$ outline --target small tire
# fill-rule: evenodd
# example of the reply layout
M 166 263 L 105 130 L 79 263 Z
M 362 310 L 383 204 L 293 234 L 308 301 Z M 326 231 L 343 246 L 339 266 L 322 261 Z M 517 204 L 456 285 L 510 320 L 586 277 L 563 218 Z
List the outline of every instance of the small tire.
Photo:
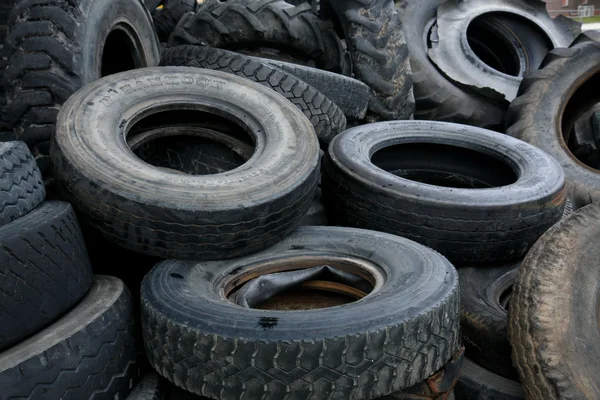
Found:
M 449 361 L 460 347 L 458 340 L 458 282 L 455 269 L 442 256 L 410 240 L 377 232 L 345 228 L 301 227 L 280 243 L 260 253 L 225 262 L 165 261 L 157 265 L 142 282 L 142 322 L 146 352 L 151 365 L 163 376 L 181 388 L 196 394 L 223 400 L 246 398 L 280 399 L 286 396 L 297 399 L 324 398 L 371 399 L 397 391 L 425 379 Z M 281 271 L 306 268 L 325 264 L 335 268 L 342 264 L 348 273 L 358 269 L 374 286 L 374 290 L 361 300 L 335 307 L 296 311 L 280 311 L 240 307 L 226 298 L 228 290 L 252 278 L 253 274 L 265 274 L 273 268 Z
M 115 278 L 98 276 L 87 294 L 77 306 L 49 327 L 15 346 L 0 353 L 0 400 L 21 399 L 33 400 L 48 399 L 78 400 L 91 398 L 101 392 L 107 398 L 125 398 L 129 393 L 137 375 L 136 354 L 134 336 L 135 323 L 132 308 L 132 300 L 126 287 L 121 281 Z
M 30 212 L 44 200 L 45 194 L 45 189 L 40 171 L 33 156 L 27 147 L 24 142 L 5 142 L 0 144 L 0 227 Z
M 320 160 L 318 140 L 308 120 L 294 105 L 272 90 L 241 77 L 216 71 L 183 67 L 163 67 L 131 71 L 104 78 L 86 87 L 71 97 L 59 115 L 56 134 L 51 153 L 61 190 L 89 222 L 109 240 L 131 250 L 163 258 L 218 259 L 252 253 L 276 243 L 296 228 L 310 206 L 317 186 Z M 238 125 L 254 137 L 256 148 L 254 155 L 241 167 L 216 175 L 188 175 L 162 170 L 142 161 L 128 148 L 125 137 L 138 119 L 149 115 L 150 109 L 155 113 L 167 111 L 200 111 L 221 116 Z M 104 151 L 106 145 L 114 151 Z
M 456 398 L 460 400 L 525 400 L 525 394 L 522 386 L 520 382 L 510 380 L 495 374 L 478 365 L 465 357 L 463 368 L 459 379 L 454 390 Z
M 39 331 L 57 319 L 83 297 L 92 284 L 93 274 L 83 238 L 72 207 L 67 202 L 46 202 L 30 213 L 0 228 L 0 275 L 3 277 L 0 284 L 0 349 L 3 349 Z
M 542 236 L 528 254 L 521 266 L 513 290 L 509 320 L 509 337 L 513 349 L 512 356 L 524 386 L 527 398 L 532 400 L 591 399 L 600 398 L 600 383 L 596 374 L 600 367 L 600 334 L 598 328 L 598 307 L 600 288 L 600 278 L 597 267 L 600 256 L 597 239 L 600 234 L 600 206 L 592 204 L 579 210 L 550 229 Z
M 563 171 L 556 161 L 535 147 L 505 135 L 479 128 L 442 122 L 410 121 L 396 121 L 365 125 L 347 130 L 333 140 L 325 157 L 322 189 L 325 203 L 333 223 L 387 232 L 412 239 L 435 249 L 454 262 L 490 262 L 520 258 L 545 231 L 561 218 L 566 199 Z
M 176 46 L 167 49 L 163 54 L 161 62 L 162 66 L 183 66 L 210 69 L 236 75 L 251 80 L 274 90 L 285 97 L 299 109 L 309 119 L 322 143 L 327 144 L 336 135 L 346 128 L 346 119 L 341 109 L 330 99 L 319 90 L 290 73 L 251 57 L 220 49 L 195 46 Z
M 600 91 L 595 90 L 600 74 L 600 32 L 588 31 L 580 35 L 568 49 L 554 49 L 546 57 L 539 70 L 528 74 L 522 81 L 517 98 L 512 102 L 507 115 L 507 134 L 535 145 L 558 161 L 562 166 L 569 184 L 574 208 L 577 209 L 592 202 L 600 202 L 600 172 L 586 165 L 575 157 L 570 149 L 572 128 L 579 116 L 594 105 L 600 102 Z
M 123 70 L 157 65 L 159 61 L 158 42 L 150 14 L 141 0 L 125 0 L 103 1 L 83 0 L 71 3 L 60 0 L 19 0 L 11 13 L 4 51 L 8 59 L 3 81 L 7 102 L 1 117 L 13 131 L 12 137 L 26 142 L 30 147 L 48 140 L 54 135 L 56 118 L 61 105 L 77 90 L 103 76 Z

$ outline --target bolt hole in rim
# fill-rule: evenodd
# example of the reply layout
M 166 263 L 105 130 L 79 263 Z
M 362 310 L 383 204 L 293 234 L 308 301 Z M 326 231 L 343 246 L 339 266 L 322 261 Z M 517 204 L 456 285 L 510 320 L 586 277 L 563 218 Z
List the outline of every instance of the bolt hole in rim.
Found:
M 317 278 L 302 282 L 272 296 L 260 303 L 251 305 L 251 308 L 256 309 L 275 311 L 304 311 L 342 306 L 361 300 L 377 292 L 383 287 L 385 280 L 384 272 L 373 263 L 359 258 L 330 255 L 311 255 L 309 256 L 298 256 L 275 259 L 244 266 L 239 272 L 235 270 L 217 283 L 217 289 L 221 297 L 227 301 L 235 304 L 233 299 L 240 289 L 250 282 L 259 277 L 267 275 L 308 269 L 325 266 L 362 278 L 368 285 L 369 291 L 343 282 Z
M 396 176 L 413 181 L 435 186 L 465 189 L 481 189 L 506 186 L 515 183 L 518 179 L 518 175 L 510 164 L 489 154 L 461 147 L 438 143 L 413 142 L 385 146 L 372 153 L 371 162 L 376 166 Z

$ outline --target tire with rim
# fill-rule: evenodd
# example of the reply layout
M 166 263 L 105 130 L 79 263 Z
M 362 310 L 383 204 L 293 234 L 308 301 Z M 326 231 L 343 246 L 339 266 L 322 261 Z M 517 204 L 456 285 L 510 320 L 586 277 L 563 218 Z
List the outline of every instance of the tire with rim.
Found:
M 535 147 L 505 135 L 479 128 L 442 122 L 414 121 L 398 121 L 365 125 L 347 130 L 333 140 L 325 157 L 322 188 L 326 207 L 333 219 L 332 223 L 387 232 L 412 239 L 435 249 L 454 262 L 484 262 L 517 259 L 522 256 L 544 231 L 560 219 L 565 205 L 566 195 L 563 172 L 557 162 Z
M 335 103 L 316 88 L 298 78 L 293 74 L 261 61 L 241 54 L 220 49 L 196 46 L 176 46 L 167 49 L 162 56 L 161 65 L 176 66 L 182 66 L 211 69 L 237 75 L 259 83 L 278 92 L 299 108 L 311 122 L 321 142 L 326 144 L 330 142 L 332 138 L 346 128 L 346 119 L 342 111 Z
M 539 70 L 526 75 L 520 87 L 518 97 L 512 102 L 507 115 L 507 134 L 533 144 L 548 153 L 561 164 L 565 172 L 565 176 L 571 187 L 572 193 L 571 197 L 575 209 L 591 202 L 600 202 L 600 171 L 588 166 L 574 156 L 571 147 L 573 125 L 585 111 L 600 102 L 600 91 L 596 90 L 597 84 L 600 80 L 600 64 L 597 62 L 600 56 L 600 32 L 589 31 L 580 35 L 568 49 L 555 49 L 548 54 Z
M 0 144 L 0 227 L 30 212 L 42 202 L 45 196 L 45 191 L 40 171 L 33 156 L 27 147 L 23 142 L 5 142 Z
M 147 275 L 142 284 L 142 316 L 145 348 L 149 361 L 158 372 L 181 388 L 200 395 L 223 400 L 247 398 L 279 399 L 285 396 L 296 399 L 339 397 L 358 399 L 376 398 L 412 385 L 426 378 L 449 361 L 458 349 L 458 282 L 456 272 L 450 263 L 435 252 L 407 239 L 377 232 L 343 228 L 301 227 L 280 243 L 260 253 L 229 261 L 201 263 L 190 261 L 167 261 L 160 263 Z M 319 281 L 338 292 L 330 295 L 314 289 L 316 300 L 312 300 L 305 289 L 298 289 L 296 298 L 291 290 L 253 308 L 239 306 L 228 299 L 232 292 L 257 276 L 283 271 L 300 270 L 324 265 L 362 278 L 371 288 L 354 296 L 354 287 Z
M 61 106 L 75 91 L 100 77 L 125 70 L 157 65 L 159 61 L 158 43 L 149 12 L 141 0 L 130 0 L 102 1 L 84 0 L 73 3 L 57 0 L 39 2 L 34 0 L 18 0 L 11 14 L 4 50 L 8 60 L 3 82 L 8 104 L 3 109 L 2 117 L 13 131 L 10 135 L 27 143 L 30 147 L 48 140 L 54 135 L 56 118 Z
M 598 307 L 600 288 L 600 278 L 597 267 L 600 254 L 597 239 L 600 234 L 600 206 L 592 204 L 579 210 L 559 223 L 543 235 L 527 255 L 520 268 L 513 290 L 509 320 L 509 336 L 513 351 L 512 355 L 528 398 L 533 400 L 584 399 L 600 399 L 600 383 L 596 372 L 600 369 L 600 335 L 599 331 L 600 313 Z
M 507 379 L 488 370 L 478 365 L 467 358 L 465 358 L 461 375 L 454 390 L 456 399 L 463 400 L 525 400 L 525 395 L 522 384 L 519 382 Z
M 241 77 L 216 71 L 184 67 L 164 67 L 126 72 L 104 78 L 84 88 L 71 97 L 59 115 L 56 134 L 51 154 L 63 193 L 92 225 L 108 239 L 128 249 L 164 258 L 214 259 L 252 253 L 278 242 L 297 226 L 310 206 L 317 186 L 320 160 L 318 141 L 310 122 L 294 105 L 272 90 Z M 252 157 L 238 168 L 217 175 L 194 175 L 157 168 L 137 157 L 127 145 L 129 133 L 147 119 L 153 127 L 156 120 L 182 122 L 186 118 L 197 121 L 212 119 L 237 126 L 256 148 Z
M 134 334 L 134 318 L 132 310 L 132 299 L 125 285 L 118 278 L 97 276 L 89 292 L 75 308 L 53 324 L 15 346 L 0 353 L 0 400 L 25 399 L 29 400 L 46 399 L 81 400 L 103 396 L 107 398 L 125 398 L 129 393 L 137 375 L 137 370 Z

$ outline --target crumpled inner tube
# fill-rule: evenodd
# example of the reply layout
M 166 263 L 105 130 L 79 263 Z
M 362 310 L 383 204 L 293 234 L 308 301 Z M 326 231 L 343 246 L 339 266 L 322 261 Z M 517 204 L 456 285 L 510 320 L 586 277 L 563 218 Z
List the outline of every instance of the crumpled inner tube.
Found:
M 372 289 L 372 285 L 367 281 L 361 277 L 354 274 L 342 271 L 326 265 L 316 267 L 286 272 L 274 273 L 261 276 L 248 282 L 236 292 L 229 297 L 231 301 L 240 306 L 248 308 L 253 308 L 278 294 L 300 285 L 309 281 L 324 281 L 338 283 L 350 287 L 357 299 L 366 296 Z

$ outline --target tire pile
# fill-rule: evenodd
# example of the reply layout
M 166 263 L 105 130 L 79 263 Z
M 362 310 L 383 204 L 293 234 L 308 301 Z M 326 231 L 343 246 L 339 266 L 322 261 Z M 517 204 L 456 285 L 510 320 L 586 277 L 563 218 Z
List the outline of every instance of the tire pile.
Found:
M 549 18 L 543 1 L 531 0 L 214 0 L 12 0 L 0 5 L 0 356 L 0 400 L 183 400 L 457 399 L 461 400 L 600 399 L 600 246 L 600 90 L 600 35 L 564 17 Z

